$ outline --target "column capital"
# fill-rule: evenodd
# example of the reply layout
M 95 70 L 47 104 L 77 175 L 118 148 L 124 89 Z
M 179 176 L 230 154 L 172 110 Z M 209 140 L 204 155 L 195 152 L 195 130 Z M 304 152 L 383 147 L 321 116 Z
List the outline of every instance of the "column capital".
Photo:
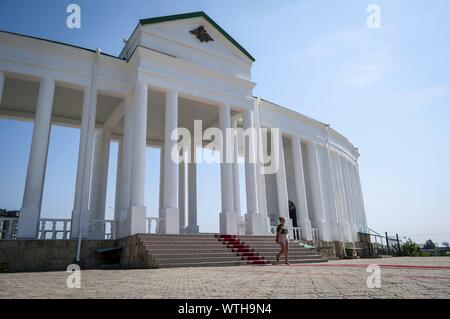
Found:
M 300 136 L 296 135 L 292 135 L 292 137 L 291 137 L 293 142 L 297 143 L 301 143 L 302 139 L 303 140 Z

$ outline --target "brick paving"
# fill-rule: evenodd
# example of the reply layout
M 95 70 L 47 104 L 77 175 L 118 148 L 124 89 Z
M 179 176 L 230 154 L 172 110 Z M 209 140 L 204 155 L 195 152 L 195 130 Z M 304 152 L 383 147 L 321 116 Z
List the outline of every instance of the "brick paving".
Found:
M 0 298 L 184 298 L 305 298 L 450 298 L 450 257 L 429 257 L 425 258 L 392 258 L 331 261 L 323 264 L 223 267 L 187 268 L 135 270 L 85 270 L 81 272 L 81 289 L 70 289 L 66 287 L 66 279 L 69 274 L 65 272 L 4 273 L 0 275 Z M 380 264 L 381 274 L 381 288 L 368 288 L 366 282 L 370 274 L 365 270 L 368 264 Z

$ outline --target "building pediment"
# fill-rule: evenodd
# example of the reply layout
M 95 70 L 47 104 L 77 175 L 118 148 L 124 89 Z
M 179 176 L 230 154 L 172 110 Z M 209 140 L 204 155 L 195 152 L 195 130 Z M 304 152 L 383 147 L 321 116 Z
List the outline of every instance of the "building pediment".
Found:
M 146 19 L 141 20 L 130 38 L 120 56 L 129 59 L 135 50 L 136 46 L 140 46 L 192 62 L 212 69 L 218 71 L 238 76 L 244 78 L 250 79 L 251 64 L 256 60 L 235 40 L 209 17 L 203 12 L 196 12 L 184 14 Z

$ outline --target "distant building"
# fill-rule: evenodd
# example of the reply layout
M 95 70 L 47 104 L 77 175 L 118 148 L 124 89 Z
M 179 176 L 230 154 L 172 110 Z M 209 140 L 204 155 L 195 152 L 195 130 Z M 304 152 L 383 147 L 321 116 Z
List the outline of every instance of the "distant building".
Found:
M 18 226 L 18 222 L 20 211 L 17 210 L 13 211 L 8 211 L 4 209 L 0 209 L 0 238 L 3 239 L 16 239 L 17 230 Z

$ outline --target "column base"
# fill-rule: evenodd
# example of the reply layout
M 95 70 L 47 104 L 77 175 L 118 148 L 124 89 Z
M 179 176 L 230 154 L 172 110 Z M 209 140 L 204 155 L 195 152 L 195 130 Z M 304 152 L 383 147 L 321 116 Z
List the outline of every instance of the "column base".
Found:
M 300 220 L 301 236 L 303 240 L 313 240 L 312 231 L 311 221 L 308 219 L 303 219 L 305 220 Z
M 343 240 L 348 241 L 353 241 L 352 230 L 351 224 L 347 222 L 341 225 L 343 232 Z
M 229 211 L 225 212 L 221 212 L 219 215 L 220 223 L 220 233 L 222 234 L 233 235 L 237 235 L 238 233 L 238 229 L 237 214 L 234 212 Z
M 253 213 L 246 213 L 245 215 L 246 227 L 245 234 L 252 235 L 267 235 L 269 232 L 268 224 L 269 225 L 271 220 L 260 213 L 256 212 L 251 212 Z
M 325 241 L 331 241 L 332 239 L 330 233 L 329 225 L 324 221 L 319 221 L 317 222 L 316 222 L 318 230 L 319 230 L 319 239 Z
M 341 225 L 337 222 L 331 222 L 329 221 L 326 223 L 329 230 L 329 236 L 330 240 L 334 241 L 338 241 L 342 240 L 340 232 Z
M 37 232 L 38 222 L 38 217 L 39 213 L 36 208 L 28 208 L 23 207 L 20 210 L 19 220 L 17 234 L 17 239 L 37 239 L 38 231 Z
M 127 209 L 127 218 L 123 226 L 123 235 L 124 237 L 133 235 L 138 234 L 146 233 L 146 207 L 142 206 L 132 206 Z
M 80 230 L 79 227 L 79 220 L 81 216 L 81 210 L 75 209 L 72 212 L 71 223 L 70 234 L 70 238 L 73 239 L 78 239 Z M 84 239 L 88 239 L 89 235 L 89 220 L 90 214 L 89 210 L 87 210 L 83 212 L 83 219 L 81 227 L 81 238 Z
M 169 234 L 179 234 L 180 232 L 179 219 L 179 209 L 177 208 L 165 208 L 160 211 L 160 216 L 162 220 L 160 224 L 160 233 Z
M 352 233 L 352 237 L 353 241 L 358 241 L 359 239 L 358 232 L 360 232 L 360 228 L 359 225 L 353 224 L 351 224 Z
M 90 239 L 99 240 L 103 240 L 105 239 L 106 225 L 102 223 L 95 223 L 93 229 L 93 233 L 91 236 L 92 238 Z
M 288 229 L 289 233 L 289 238 L 292 239 L 293 239 L 293 222 L 291 218 L 285 218 L 285 224 Z M 278 219 L 276 225 L 280 224 L 279 223 Z
M 199 232 L 199 226 L 197 225 L 189 225 L 185 228 L 185 232 L 189 234 L 198 234 Z

